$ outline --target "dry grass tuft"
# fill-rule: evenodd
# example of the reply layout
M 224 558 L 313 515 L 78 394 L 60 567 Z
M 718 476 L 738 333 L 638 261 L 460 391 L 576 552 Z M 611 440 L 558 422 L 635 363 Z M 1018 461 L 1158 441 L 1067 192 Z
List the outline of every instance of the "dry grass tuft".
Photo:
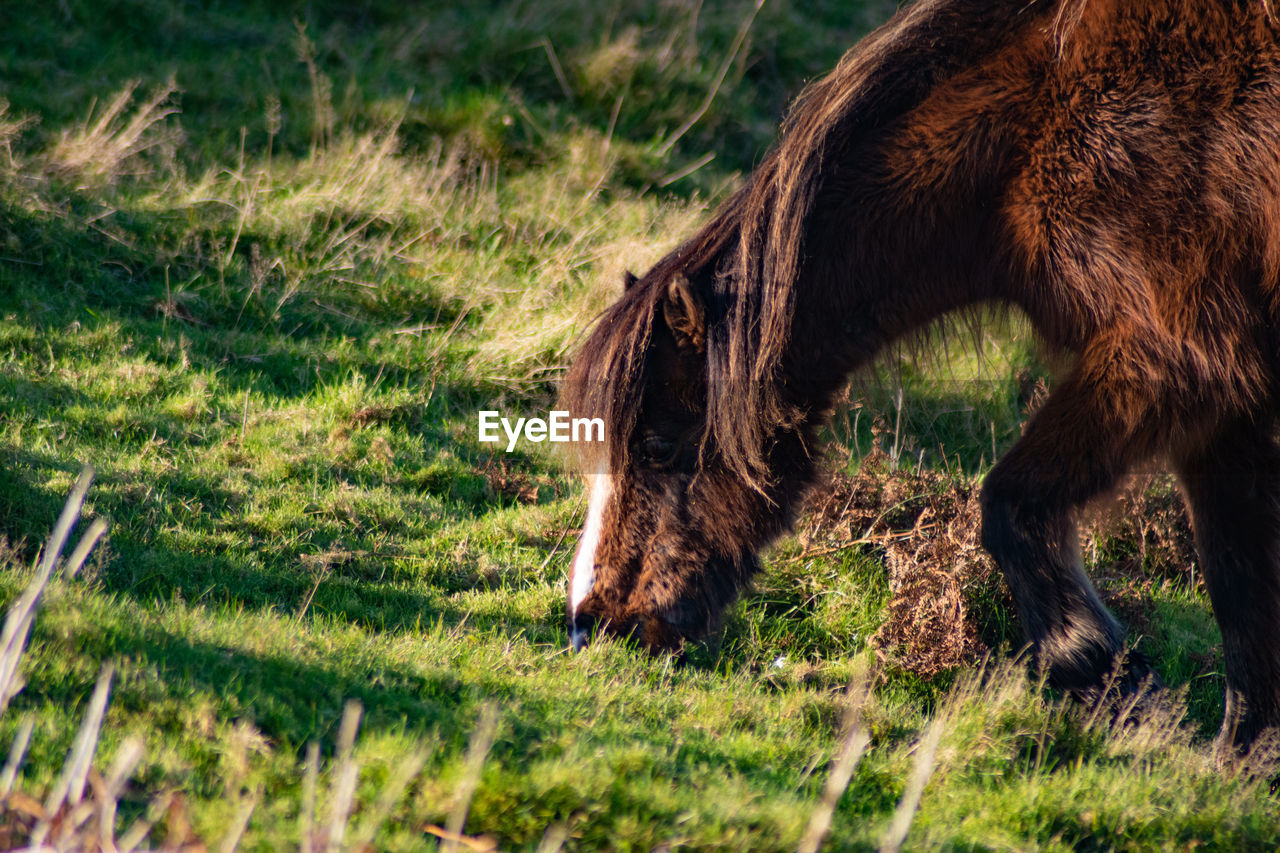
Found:
M 645 57 L 639 46 L 639 30 L 634 27 L 628 27 L 617 37 L 599 46 L 585 55 L 579 64 L 578 85 L 583 91 L 613 91 L 623 89 L 629 84 Z
M 1194 538 L 1188 513 L 1181 495 L 1170 475 L 1140 475 L 1132 478 L 1116 496 L 1094 508 L 1087 515 L 1084 531 L 1091 563 L 1112 563 L 1121 574 L 1155 580 L 1186 580 L 1194 586 L 1198 576 Z
M 815 490 L 807 506 L 809 536 L 803 556 L 831 553 L 861 544 L 881 550 L 887 568 L 891 593 L 887 619 L 872 641 L 881 662 L 928 679 L 956 667 L 977 662 L 987 650 L 978 616 L 995 600 L 1012 604 L 995 565 L 980 545 L 981 516 L 978 481 L 929 470 L 895 470 L 890 456 L 877 450 L 854 476 L 837 472 Z M 1081 529 L 1086 557 L 1109 605 L 1121 608 L 1128 619 L 1142 620 L 1141 607 L 1134 603 L 1149 598 L 1152 584 L 1168 581 L 1199 584 L 1193 534 L 1184 503 L 1170 477 L 1135 477 L 1119 494 L 1089 510 Z
M 5 160 L 5 168 L 12 170 L 17 167 L 12 150 L 12 142 L 27 128 L 35 121 L 29 117 L 13 118 L 8 116 L 9 103 L 0 98 L 0 148 L 3 152 Z
M 886 456 L 869 456 L 856 475 L 837 473 L 815 491 L 808 510 L 816 520 L 815 532 L 825 531 L 826 551 L 866 544 L 883 549 L 892 594 L 888 617 L 872 641 L 881 662 L 928 679 L 957 666 L 977 662 L 986 651 L 974 617 L 976 599 L 990 594 L 998 585 L 998 570 L 981 548 L 978 492 L 974 482 L 931 471 L 893 471 Z
M 94 118 L 94 107 L 80 127 L 63 131 L 59 140 L 46 157 L 46 171 L 63 178 L 76 177 L 102 182 L 109 182 L 122 174 L 125 164 L 143 152 L 159 147 L 173 147 L 179 139 L 178 129 L 163 121 L 180 110 L 171 100 L 178 90 L 172 77 L 167 83 L 155 89 L 132 113 L 128 114 L 138 83 L 131 82 L 115 95 Z

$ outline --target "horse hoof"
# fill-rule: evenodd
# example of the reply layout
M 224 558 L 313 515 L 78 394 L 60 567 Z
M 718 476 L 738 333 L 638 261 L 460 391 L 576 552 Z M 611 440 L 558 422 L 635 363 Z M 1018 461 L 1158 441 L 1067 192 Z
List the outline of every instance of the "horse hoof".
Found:
M 1117 667 L 1103 683 L 1095 687 L 1070 691 L 1072 696 L 1083 705 L 1094 708 L 1102 707 L 1108 710 L 1112 726 L 1125 727 L 1139 723 L 1149 709 L 1159 704 L 1165 689 L 1164 683 L 1146 655 L 1136 650 L 1129 650 L 1118 662 Z

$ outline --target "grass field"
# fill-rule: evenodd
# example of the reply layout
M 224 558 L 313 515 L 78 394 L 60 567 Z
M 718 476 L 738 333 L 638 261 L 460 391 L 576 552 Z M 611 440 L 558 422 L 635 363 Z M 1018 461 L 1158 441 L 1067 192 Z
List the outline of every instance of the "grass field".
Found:
M 887 2 L 744 2 L 543 0 L 458 3 L 63 0 L 4 16 L 0 57 L 0 603 L 15 603 L 83 463 L 98 469 L 83 515 L 109 520 L 109 532 L 76 579 L 55 578 L 44 595 L 21 666 L 25 685 L 0 718 L 0 745 L 34 724 L 16 789 L 41 804 L 59 780 L 104 663 L 115 669 L 94 763 L 104 775 L 135 737 L 145 750 L 120 798 L 115 831 L 150 820 L 146 844 L 223 843 L 247 815 L 242 850 L 306 847 L 308 813 L 353 813 L 343 845 L 402 850 L 455 846 L 459 849 L 796 849 L 834 805 L 825 843 L 836 849 L 892 848 L 909 820 L 906 849 L 1276 849 L 1280 807 L 1253 766 L 1219 762 L 1210 742 L 1223 710 L 1220 640 L 1195 570 L 1176 493 L 1159 477 L 1117 499 L 1111 521 L 1093 523 L 1084 547 L 1102 591 L 1173 687 L 1169 706 L 1121 733 L 1041 686 L 1016 659 L 1020 635 L 1004 589 L 972 547 L 972 487 L 1014 437 L 1043 372 L 1017 318 L 989 323 L 981 341 L 942 340 L 920 365 L 892 355 L 881 374 L 858 381 L 832 430 L 831 479 L 793 537 L 770 550 L 758 586 L 731 612 L 726 629 L 679 664 L 606 641 L 566 654 L 564 580 L 583 512 L 582 488 L 555 457 L 526 445 L 510 456 L 476 440 L 477 410 L 544 408 L 580 334 L 618 292 L 623 269 L 643 270 L 692 229 L 766 150 L 788 99 L 893 9 Z M 962 606 L 967 639 L 944 658 L 926 654 L 939 600 Z M 0 838 L 16 844 L 35 818 L 8 798 Z M 931 570 L 911 595 L 897 568 L 915 559 Z M 348 699 L 363 709 L 355 744 L 341 723 Z M 951 523 L 943 542 L 919 524 L 924 509 Z

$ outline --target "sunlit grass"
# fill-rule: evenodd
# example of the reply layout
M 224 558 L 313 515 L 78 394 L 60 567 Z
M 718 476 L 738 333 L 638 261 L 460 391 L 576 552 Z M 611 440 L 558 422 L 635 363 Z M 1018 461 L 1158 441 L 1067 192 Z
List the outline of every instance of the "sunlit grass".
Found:
M 183 792 L 198 836 L 215 843 L 247 791 L 261 791 L 244 846 L 297 846 L 308 743 L 323 744 L 322 792 L 339 771 L 333 750 L 346 699 L 362 703 L 356 813 L 367 814 L 406 754 L 423 748 L 426 763 L 375 838 L 379 849 L 433 849 L 466 778 L 466 753 L 489 702 L 497 720 L 464 828 L 510 849 L 535 849 L 558 826 L 569 849 L 796 849 L 841 745 L 846 686 L 870 672 L 874 687 L 861 712 L 871 741 L 835 811 L 829 838 L 836 849 L 873 849 L 884 839 L 930 719 L 943 720 L 943 737 L 906 846 L 955 849 L 1266 849 L 1280 831 L 1280 814 L 1257 777 L 1213 754 L 1210 738 L 1221 716 L 1221 642 L 1195 578 L 1130 527 L 1091 534 L 1084 552 L 1184 703 L 1118 735 L 1044 689 L 1016 662 L 1018 629 L 1004 597 L 985 588 L 976 595 L 992 657 L 925 679 L 877 661 L 874 643 L 893 598 L 879 545 L 835 547 L 806 527 L 768 553 L 764 572 L 715 637 L 679 662 L 603 641 L 579 656 L 564 652 L 564 581 L 583 511 L 581 487 L 552 454 L 526 449 L 508 456 L 476 440 L 477 409 L 544 407 L 578 337 L 619 291 L 623 270 L 642 271 L 693 229 L 770 142 L 786 99 L 888 10 L 884 4 L 766 4 L 705 115 L 675 144 L 671 137 L 701 106 L 751 5 L 547 2 L 483 12 L 464 5 L 315 4 L 302 11 L 237 3 L 210 8 L 67 2 L 16 19 L 0 37 L 0 90 L 0 380 L 0 599 L 12 602 L 83 461 L 99 468 L 85 511 L 112 524 L 81 579 L 52 586 L 23 666 L 27 684 L 0 725 L 3 743 L 29 711 L 36 723 L 20 786 L 38 795 L 56 779 L 103 662 L 117 666 L 96 766 L 106 767 L 131 734 L 147 746 L 121 817 L 138 818 L 165 791 Z M 978 338 L 935 336 L 857 381 L 832 430 L 831 467 L 854 472 L 868 456 L 970 485 L 1016 437 L 1042 372 L 1018 320 L 987 319 Z

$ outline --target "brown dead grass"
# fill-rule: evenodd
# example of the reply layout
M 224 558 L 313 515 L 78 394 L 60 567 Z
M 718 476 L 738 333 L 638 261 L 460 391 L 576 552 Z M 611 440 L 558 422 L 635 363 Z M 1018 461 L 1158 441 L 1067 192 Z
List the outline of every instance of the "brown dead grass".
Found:
M 887 569 L 891 594 L 886 621 L 871 641 L 881 664 L 931 679 L 958 666 L 978 663 L 993 640 L 983 633 L 993 606 L 1012 612 L 1012 600 L 997 568 L 980 544 L 981 517 L 978 480 L 927 470 L 895 470 L 886 454 L 878 453 L 865 459 L 856 475 L 834 472 L 812 492 L 806 505 L 801 537 L 804 557 L 824 555 L 860 545 L 879 551 Z M 1182 498 L 1168 475 L 1134 477 L 1122 490 L 1086 512 L 1081 526 L 1084 557 L 1106 603 L 1141 628 L 1153 585 L 1172 582 L 1198 584 L 1193 536 Z
M 165 84 L 158 87 L 130 113 L 138 85 L 136 81 L 128 83 L 100 108 L 95 107 L 79 127 L 63 131 L 59 140 L 47 156 L 46 170 L 65 178 L 73 176 L 89 179 L 108 181 L 118 176 L 125 164 L 143 152 L 160 147 L 175 147 L 180 138 L 180 130 L 164 121 L 179 111 L 173 100 L 178 91 L 175 81 L 171 79 Z
M 505 458 L 496 454 L 491 454 L 479 472 L 485 481 L 486 490 L 491 497 L 513 499 L 519 503 L 525 505 L 538 503 L 540 495 L 540 486 L 555 490 L 555 481 L 546 475 L 537 475 L 510 462 Z
M 857 474 L 834 473 L 815 490 L 808 505 L 808 516 L 813 522 L 806 553 L 828 552 L 862 544 L 882 549 L 892 591 L 887 620 L 871 641 L 882 664 L 930 679 L 957 666 L 977 662 L 988 649 L 980 638 L 975 606 L 994 592 L 1001 594 L 996 566 L 981 548 L 978 494 L 975 482 L 927 470 L 914 472 L 893 470 L 886 456 L 876 455 L 866 459 Z
M 1200 576 L 1189 515 L 1180 492 L 1168 474 L 1144 474 L 1132 477 L 1117 494 L 1091 508 L 1085 515 L 1083 527 L 1087 559 L 1102 566 L 1109 564 L 1116 573 L 1149 581 L 1171 580 L 1198 585 Z
M 1152 605 L 1153 595 L 1158 587 L 1169 585 L 1203 591 L 1203 580 L 1198 564 L 1189 514 L 1171 477 L 1166 474 L 1135 475 L 1120 491 L 1085 511 L 1082 526 L 1083 557 L 1105 603 L 1134 631 L 1145 634 L 1153 620 Z M 1204 670 L 1211 671 L 1216 664 L 1206 660 Z

